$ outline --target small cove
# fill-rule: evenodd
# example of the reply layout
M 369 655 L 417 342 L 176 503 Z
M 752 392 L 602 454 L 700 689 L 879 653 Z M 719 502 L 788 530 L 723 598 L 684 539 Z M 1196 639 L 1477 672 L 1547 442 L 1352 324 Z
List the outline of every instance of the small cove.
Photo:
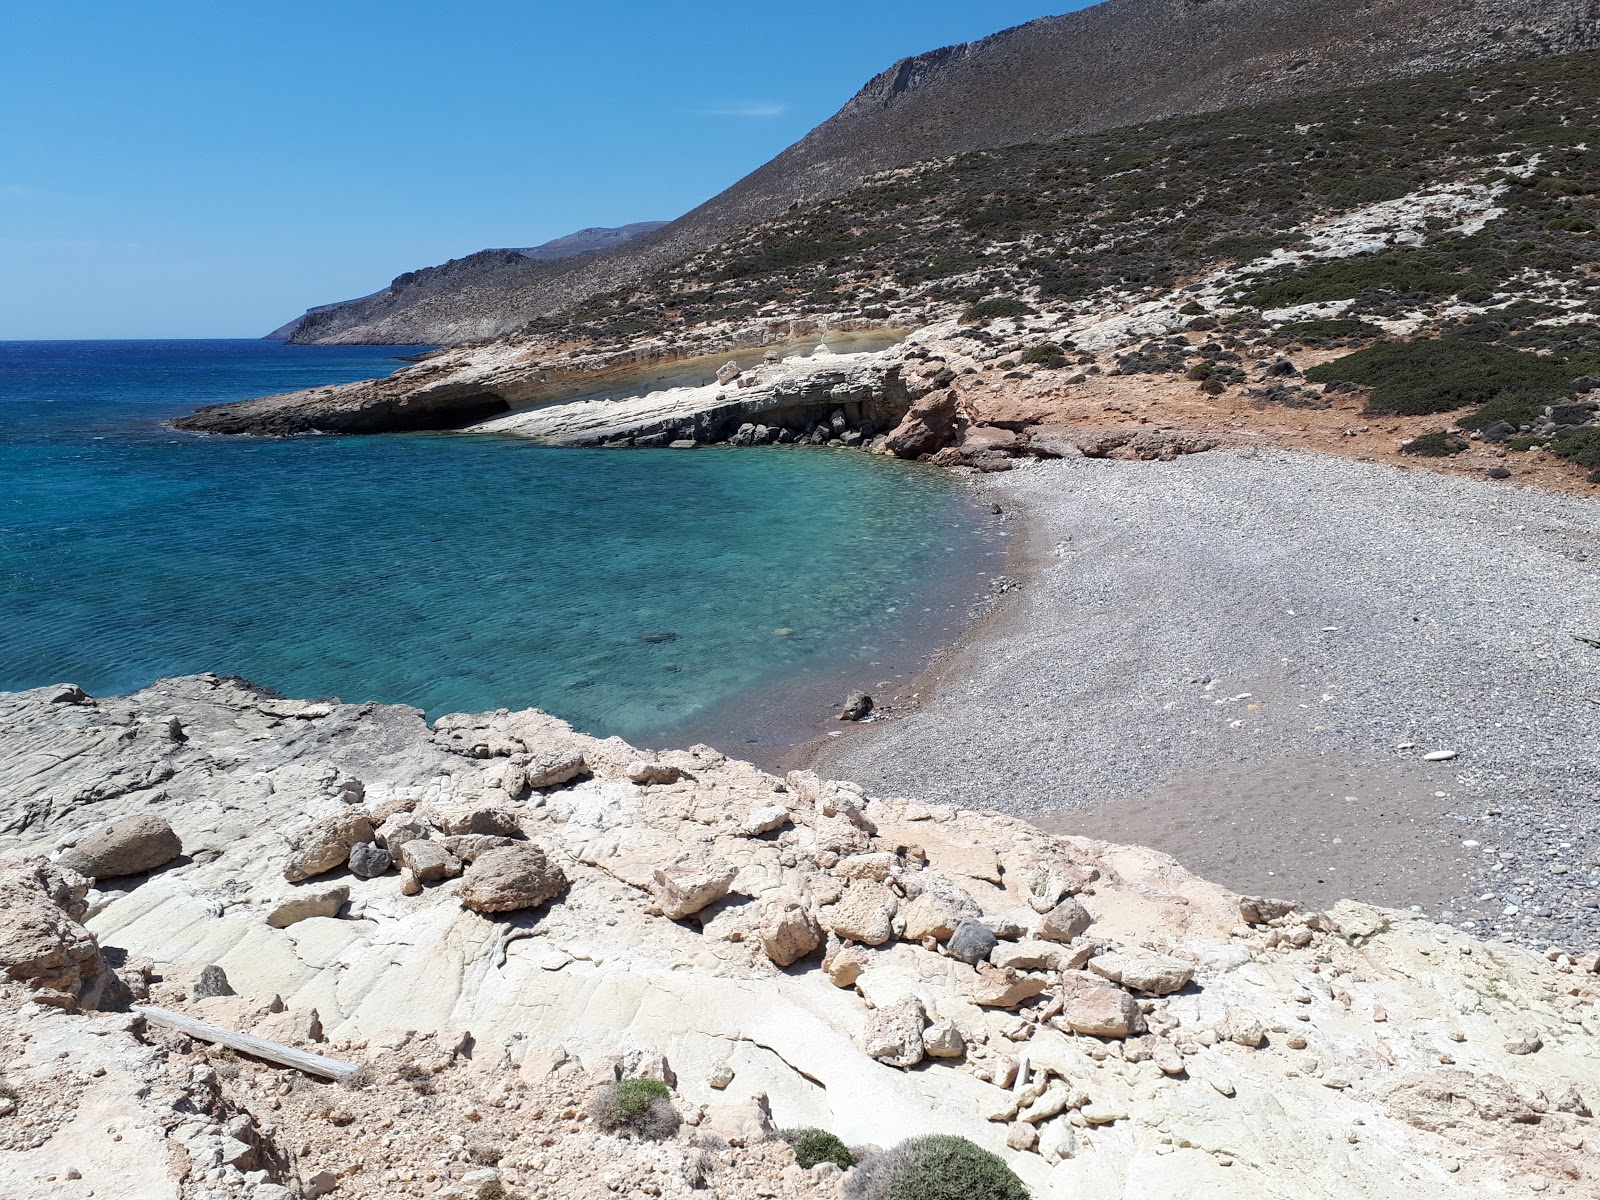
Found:
M 809 697 L 848 679 L 865 686 L 912 668 L 949 635 L 990 568 L 987 526 L 966 487 L 941 472 L 847 452 L 807 449 L 659 451 L 554 450 L 504 438 L 419 434 L 373 438 L 233 439 L 174 434 L 160 423 L 197 405 L 384 374 L 402 350 L 368 347 L 290 347 L 267 343 L 0 343 L 0 473 L 9 483 L 0 504 L 0 690 L 71 680 L 98 694 L 129 691 L 162 676 L 203 671 L 242 675 L 287 694 L 414 704 L 433 714 L 538 705 L 590 732 L 651 740 L 741 708 L 762 717 L 762 738 L 788 736 L 769 716 L 789 695 Z

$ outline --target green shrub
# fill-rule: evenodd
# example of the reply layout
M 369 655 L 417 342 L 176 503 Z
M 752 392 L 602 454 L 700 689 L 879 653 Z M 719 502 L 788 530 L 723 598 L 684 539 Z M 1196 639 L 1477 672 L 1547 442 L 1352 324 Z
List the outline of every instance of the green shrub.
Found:
M 854 1165 L 855 1159 L 842 1140 L 830 1132 L 814 1127 L 808 1127 L 781 1131 L 779 1136 L 793 1147 L 797 1164 L 801 1167 L 808 1169 L 823 1162 L 831 1162 L 842 1170 L 847 1170 Z
M 629 1078 L 606 1086 L 595 1097 L 590 1106 L 591 1115 L 602 1130 L 614 1133 L 627 1131 L 649 1140 L 662 1140 L 676 1132 L 681 1119 L 671 1103 L 669 1089 L 660 1080 Z
M 969 307 L 963 315 L 962 320 L 967 323 L 974 323 L 995 318 L 1035 316 L 1035 310 L 1024 302 L 1008 297 L 998 297 L 979 302 Z
M 1590 469 L 1589 482 L 1600 483 L 1600 429 L 1584 428 L 1564 439 L 1559 439 L 1550 445 L 1556 455 Z
M 996 1155 L 961 1137 L 933 1135 L 908 1139 L 892 1149 L 866 1158 L 846 1180 L 846 1193 L 850 1200 L 1029 1200 L 1029 1192 L 1017 1175 Z
M 1457 435 L 1453 435 L 1445 431 L 1438 431 L 1422 435 L 1402 445 L 1401 453 L 1422 457 L 1451 457 L 1467 449 L 1469 444 Z
M 1488 279 L 1462 272 L 1458 256 L 1421 249 L 1406 249 L 1320 262 L 1275 275 L 1246 295 L 1249 305 L 1266 310 L 1351 299 L 1375 291 L 1446 296 L 1490 287 Z
M 1057 369 L 1068 365 L 1068 361 L 1061 347 L 1055 343 L 1045 342 L 1031 348 L 1024 355 L 1021 362 L 1025 365 L 1040 365 Z
M 1563 394 L 1568 382 L 1568 370 L 1546 359 L 1509 349 L 1452 338 L 1379 344 L 1310 369 L 1305 376 L 1315 383 L 1346 381 L 1373 388 L 1368 412 L 1417 415 L 1448 412 L 1495 401 L 1508 411 L 1514 404 L 1542 404 Z
M 1537 446 L 1541 447 L 1548 444 L 1549 438 L 1538 435 L 1519 435 L 1507 439 L 1505 445 L 1508 450 L 1522 452 L 1530 450 Z
M 1368 322 L 1352 318 L 1329 318 L 1287 323 L 1277 329 L 1276 334 L 1281 340 L 1313 343 L 1339 339 L 1372 338 L 1382 337 L 1384 332 L 1381 328 Z

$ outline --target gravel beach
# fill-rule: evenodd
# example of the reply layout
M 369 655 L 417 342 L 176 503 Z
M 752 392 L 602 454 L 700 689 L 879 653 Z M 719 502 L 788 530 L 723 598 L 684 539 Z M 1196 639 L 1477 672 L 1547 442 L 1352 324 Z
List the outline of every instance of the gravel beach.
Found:
M 1068 460 L 1016 470 L 987 482 L 1014 533 L 1013 573 L 1024 583 L 886 719 L 854 727 L 814 750 L 820 770 L 923 800 L 1006 811 L 1060 831 L 1153 845 L 1229 887 L 1326 903 L 1343 896 L 1420 909 L 1490 937 L 1589 946 L 1600 941 L 1600 651 L 1581 639 L 1600 639 L 1600 502 L 1318 455 L 1267 450 L 1195 454 L 1170 463 Z

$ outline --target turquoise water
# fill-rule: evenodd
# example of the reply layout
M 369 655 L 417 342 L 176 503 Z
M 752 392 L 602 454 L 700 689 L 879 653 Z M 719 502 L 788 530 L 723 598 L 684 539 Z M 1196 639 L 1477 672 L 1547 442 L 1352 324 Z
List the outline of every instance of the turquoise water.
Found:
M 244 676 L 289 695 L 407 703 L 437 713 L 538 705 L 593 733 L 645 738 L 733 699 L 925 649 L 932 613 L 972 578 L 981 550 L 969 498 L 943 473 L 853 453 L 811 449 L 613 451 L 549 449 L 514 440 L 460 435 L 235 439 L 176 434 L 160 422 L 201 404 L 389 373 L 399 350 L 367 347 L 293 347 L 256 342 L 0 343 L 0 690 L 72 681 L 99 695 L 131 691 L 165 675 L 204 671 Z

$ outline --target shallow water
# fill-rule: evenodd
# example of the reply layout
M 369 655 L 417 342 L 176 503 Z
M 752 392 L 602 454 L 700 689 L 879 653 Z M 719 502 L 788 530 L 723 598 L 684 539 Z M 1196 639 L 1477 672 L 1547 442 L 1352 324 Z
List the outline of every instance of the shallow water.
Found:
M 101 694 L 133 690 L 160 676 L 201 671 L 242 675 L 290 695 L 411 703 L 432 713 L 539 705 L 594 733 L 646 738 L 746 692 L 768 694 L 855 661 L 876 662 L 926 649 L 934 602 L 950 609 L 984 553 L 966 492 L 942 473 L 849 452 L 804 449 L 635 451 L 548 449 L 514 439 L 429 434 L 371 438 L 235 439 L 176 434 L 159 423 L 199 404 L 388 373 L 398 350 L 366 347 L 289 347 L 264 342 L 182 343 L 0 343 L 0 690 L 69 680 Z

